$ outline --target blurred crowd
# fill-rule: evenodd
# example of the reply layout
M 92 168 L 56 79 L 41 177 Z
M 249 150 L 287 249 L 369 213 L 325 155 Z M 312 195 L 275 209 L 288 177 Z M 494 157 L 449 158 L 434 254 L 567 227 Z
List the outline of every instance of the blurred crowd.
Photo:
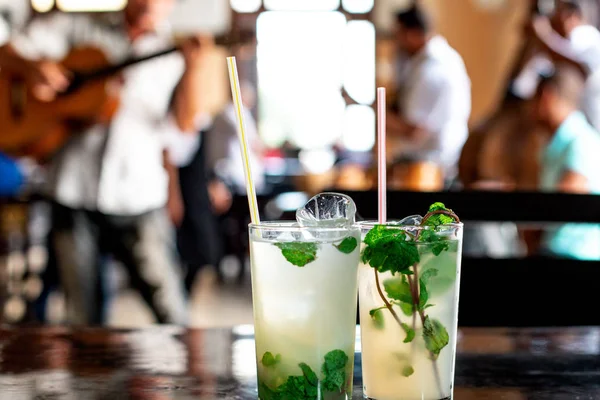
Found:
M 245 193 L 245 181 L 240 154 L 234 105 L 230 102 L 216 116 L 207 112 L 201 88 L 206 79 L 206 57 L 215 45 L 214 38 L 199 34 L 174 43 L 166 19 L 175 0 L 130 0 L 122 12 L 107 14 L 70 14 L 55 12 L 36 16 L 15 31 L 0 22 L 0 94 L 9 101 L 0 102 L 0 195 L 9 197 L 37 193 L 50 203 L 50 227 L 47 240 L 49 258 L 37 318 L 44 320 L 44 301 L 50 291 L 61 288 L 65 294 L 68 323 L 85 325 L 106 323 L 106 308 L 115 292 L 107 278 L 107 266 L 116 260 L 126 268 L 132 286 L 138 290 L 159 323 L 187 324 L 187 300 L 200 267 L 219 264 L 227 250 L 227 236 L 240 231 L 227 218 L 235 195 Z M 470 130 L 471 82 L 461 55 L 439 34 L 427 12 L 417 3 L 395 14 L 394 38 L 398 55 L 387 115 L 387 134 L 389 142 L 389 186 L 393 189 L 432 190 L 479 189 L 508 190 L 537 188 L 541 191 L 597 194 L 600 190 L 600 173 L 596 156 L 600 151 L 600 31 L 586 22 L 583 8 L 576 0 L 557 0 L 549 15 L 540 12 L 535 1 L 523 24 L 524 46 L 497 111 L 483 124 Z M 600 227 L 568 224 L 536 231 L 530 230 L 514 233 L 523 237 L 530 254 L 600 260 Z M 261 194 L 284 192 L 295 187 L 274 186 L 266 171 L 278 162 L 297 157 L 298 151 L 288 144 L 280 149 L 267 149 L 261 141 L 255 119 L 256 91 L 250 81 L 243 81 L 242 94 L 254 183 Z M 337 149 L 335 178 L 328 183 L 341 189 L 369 189 L 375 186 L 373 158 L 359 161 Z M 73 71 L 110 71 L 109 65 L 129 65 L 112 73 L 82 74 Z M 306 184 L 300 190 L 312 191 Z

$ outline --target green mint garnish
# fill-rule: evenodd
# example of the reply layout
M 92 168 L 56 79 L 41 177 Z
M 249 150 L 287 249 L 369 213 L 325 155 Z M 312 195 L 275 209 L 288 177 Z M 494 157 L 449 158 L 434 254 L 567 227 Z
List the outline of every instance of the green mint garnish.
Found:
M 409 343 L 412 342 L 415 336 L 415 330 L 409 327 L 407 324 L 403 323 L 402 322 L 401 326 L 404 331 L 405 331 L 406 335 L 406 336 L 403 342 L 405 343 Z
M 260 400 L 317 400 L 319 397 L 319 379 L 317 375 L 307 363 L 299 363 L 298 366 L 302 372 L 302 376 L 288 376 L 284 383 L 274 389 L 270 387 L 263 382 L 260 382 L 258 389 Z M 321 381 L 321 398 L 323 398 L 323 394 L 327 392 L 340 393 L 344 391 L 344 386 L 346 382 L 346 375 L 345 368 L 349 359 L 345 352 L 341 350 L 333 350 L 325 355 L 322 367 L 323 378 Z M 267 352 L 271 356 L 267 356 L 268 359 L 274 358 L 271 353 Z
M 410 274 L 409 268 L 420 261 L 419 253 L 415 241 L 407 241 L 407 235 L 404 231 L 380 225 L 376 225 L 365 237 L 364 241 L 366 246 L 362 254 L 362 259 L 363 263 L 368 264 L 382 273 L 389 271 L 393 274 L 399 273 Z
M 444 347 L 449 343 L 449 336 L 447 331 L 445 327 L 437 320 L 426 316 L 423 328 L 423 336 L 425 343 L 426 348 L 431 352 L 435 360 L 439 354 Z
M 448 240 L 444 238 L 439 236 L 435 231 L 431 229 L 427 229 L 422 231 L 419 238 L 420 241 L 428 243 L 431 243 L 431 251 L 435 256 L 439 256 L 443 251 L 447 251 L 449 248 L 449 244 Z
M 343 389 L 346 382 L 346 365 L 349 359 L 349 358 L 344 351 L 338 349 L 330 352 L 325 355 L 325 360 L 321 371 L 324 376 L 322 383 L 322 388 L 328 392 L 341 392 Z
M 274 243 L 281 251 L 283 256 L 292 264 L 299 267 L 303 267 L 316 259 L 317 248 L 317 244 L 313 242 L 286 242 L 282 243 Z
M 308 400 L 316 400 L 318 396 L 318 380 L 316 375 L 312 369 L 306 363 L 300 363 L 299 366 L 303 374 L 302 376 L 288 376 L 287 381 L 275 389 L 272 389 L 262 382 L 259 386 L 259 396 L 261 400 L 285 400 L 289 399 Z
M 364 239 L 365 247 L 361 255 L 362 262 L 374 268 L 377 280 L 380 273 L 389 272 L 393 275 L 401 275 L 382 281 L 386 296 L 379 286 L 377 291 L 386 306 L 369 311 L 376 327 L 380 327 L 379 320 L 383 321 L 383 309 L 387 308 L 406 335 L 403 343 L 409 343 L 415 340 L 415 319 L 420 318 L 423 327 L 422 337 L 431 359 L 435 361 L 444 347 L 449 344 L 449 334 L 440 321 L 431 318 L 425 314 L 425 310 L 435 305 L 428 304 L 432 279 L 438 276 L 438 269 L 421 266 L 420 252 L 429 252 L 437 257 L 443 252 L 450 250 L 452 243 L 437 230 L 440 225 L 460 222 L 459 216 L 439 202 L 432 204 L 420 225 L 423 229 L 413 232 L 380 225 L 374 226 Z M 413 317 L 412 327 L 402 321 L 393 308 L 399 306 L 404 316 Z M 407 377 L 414 373 L 413 367 L 405 363 L 401 373 Z M 442 276 L 433 282 L 437 285 L 448 278 Z M 441 391 L 441 382 L 436 378 L 438 387 Z M 418 249 L 418 244 L 426 244 Z
M 430 280 L 438 275 L 438 269 L 431 268 L 423 273 L 419 280 L 420 284 L 420 292 L 419 309 L 424 310 L 427 305 L 427 301 L 429 300 L 429 294 L 427 288 L 427 284 L 428 286 Z
M 414 372 L 414 370 L 412 366 L 408 365 L 404 367 L 403 366 L 402 372 L 401 372 L 404 377 L 410 377 Z
M 414 313 L 414 307 L 412 303 L 413 302 L 408 303 L 398 301 L 393 303 L 399 305 L 399 306 L 404 314 L 409 317 L 413 315 Z
M 375 327 L 375 328 L 380 330 L 384 328 L 384 317 L 383 312 L 382 310 L 386 308 L 385 306 L 379 308 L 370 310 L 369 315 L 370 315 L 372 320 Z
M 436 227 L 440 225 L 450 224 L 456 222 L 454 218 L 448 215 L 444 214 L 436 214 L 431 216 L 425 221 L 423 221 L 423 225 Z M 429 209 L 429 213 L 439 211 L 443 211 L 452 212 L 451 209 L 446 208 L 444 204 L 440 202 L 435 202 L 437 203 L 432 204 Z
M 262 357 L 261 362 L 265 367 L 269 367 L 273 366 L 277 364 L 281 361 L 281 356 L 282 355 L 278 354 L 275 356 L 270 352 L 265 352 Z
M 299 366 L 300 367 L 307 382 L 311 385 L 316 387 L 318 383 L 318 379 L 316 373 L 305 363 L 300 363 Z
M 346 238 L 338 245 L 334 245 L 339 251 L 343 253 L 348 254 L 352 253 L 358 245 L 358 240 L 354 237 L 351 236 Z
M 391 299 L 406 303 L 413 304 L 413 299 L 409 284 L 405 276 L 400 277 L 387 279 L 383 282 L 383 285 L 388 297 Z

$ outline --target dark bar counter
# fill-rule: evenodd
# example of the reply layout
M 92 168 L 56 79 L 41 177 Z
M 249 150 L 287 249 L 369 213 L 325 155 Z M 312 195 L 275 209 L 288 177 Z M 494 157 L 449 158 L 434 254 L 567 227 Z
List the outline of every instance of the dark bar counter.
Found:
M 130 399 L 159 400 L 176 399 L 257 399 L 252 326 L 240 326 L 232 329 L 189 330 L 173 327 L 158 327 L 136 330 L 127 330 L 92 328 L 74 329 L 61 328 L 5 327 L 0 329 L 0 400 L 59 399 L 107 400 Z M 469 328 L 460 330 L 456 374 L 455 399 L 500 400 L 550 399 L 571 400 L 600 399 L 600 328 L 508 329 Z M 362 399 L 360 359 L 360 343 L 357 339 L 353 399 Z

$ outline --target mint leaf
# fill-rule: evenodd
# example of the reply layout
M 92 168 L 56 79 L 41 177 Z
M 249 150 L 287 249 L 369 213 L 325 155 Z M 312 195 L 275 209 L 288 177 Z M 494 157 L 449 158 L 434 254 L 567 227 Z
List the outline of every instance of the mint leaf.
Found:
M 375 225 L 365 237 L 364 241 L 367 246 L 363 252 L 362 257 L 363 263 L 368 264 L 382 273 L 389 271 L 393 274 L 399 273 L 408 274 L 412 274 L 409 268 L 420 261 L 419 253 L 415 242 L 408 240 L 405 232 L 399 229 L 391 228 L 381 225 Z
M 312 242 L 286 242 L 282 243 L 275 243 L 275 246 L 281 249 L 283 256 L 292 264 L 299 267 L 303 267 L 316 259 L 317 248 L 317 244 Z
M 270 352 L 265 352 L 263 355 L 261 362 L 265 367 L 269 367 L 273 366 L 277 364 L 281 361 L 281 356 L 282 355 L 278 354 L 275 356 Z
M 258 390 L 258 397 L 262 400 L 279 400 L 280 398 L 280 394 L 275 391 L 265 384 L 266 383 L 261 382 L 259 385 Z
M 384 319 L 383 310 L 384 306 L 383 308 L 379 308 L 370 310 L 369 315 L 371 316 L 373 323 L 376 328 L 380 330 L 384 328 Z
M 449 250 L 449 241 L 437 234 L 434 230 L 430 229 L 426 229 L 421 231 L 419 238 L 421 242 L 431 243 L 431 248 L 430 246 L 431 251 L 435 256 L 439 256 L 443 251 Z
M 414 329 L 410 328 L 406 323 L 402 323 L 401 326 L 403 330 L 404 330 L 406 334 L 406 338 L 404 339 L 403 343 L 411 343 L 415 336 L 415 332 Z
M 316 400 L 318 397 L 318 379 L 316 373 L 305 363 L 300 363 L 299 366 L 303 374 L 302 376 L 288 376 L 287 381 L 275 389 L 273 389 L 261 382 L 258 389 L 260 399 L 263 400 Z
M 427 285 L 432 278 L 438 276 L 438 269 L 431 268 L 423 273 L 419 280 L 420 284 L 419 303 L 419 309 L 423 311 L 429 299 L 429 294 L 427 289 Z
M 429 268 L 431 269 L 428 269 L 421 274 L 420 280 L 422 280 L 425 284 L 429 283 L 430 280 L 435 277 L 438 276 L 438 270 L 434 268 Z
M 414 372 L 414 370 L 412 366 L 408 365 L 404 367 L 403 366 L 402 372 L 401 372 L 404 377 L 410 377 Z
M 405 276 L 400 277 L 386 279 L 383 283 L 383 285 L 388 297 L 394 300 L 397 300 L 406 303 L 412 304 L 413 300 L 411 292 L 410 287 Z
M 338 245 L 334 245 L 339 251 L 343 253 L 348 254 L 352 253 L 358 245 L 358 241 L 355 237 L 349 236 L 351 237 L 347 237 Z
M 435 214 L 428 218 L 424 223 L 424 225 L 437 227 L 438 226 L 453 223 L 455 222 L 454 218 L 444 214 Z M 452 212 L 452 210 L 446 208 L 444 204 L 440 202 L 436 202 L 429 207 L 429 212 L 441 211 L 448 211 Z
M 324 391 L 331 392 L 341 392 L 346 382 L 346 373 L 345 368 L 349 359 L 345 352 L 338 349 L 330 352 L 325 355 L 325 362 L 323 363 L 321 372 L 323 373 L 324 377 L 321 383 Z
M 414 311 L 414 307 L 411 300 L 411 302 L 410 303 L 400 302 L 396 302 L 395 304 L 399 305 L 404 315 L 409 316 L 409 317 L 413 315 L 415 310 Z
M 309 383 L 314 386 L 317 386 L 318 382 L 318 380 L 317 376 L 313 370 L 305 363 L 300 363 L 299 366 L 300 367 L 302 371 L 304 376 Z
M 426 348 L 431 352 L 435 360 L 440 352 L 449 342 L 449 336 L 447 331 L 445 327 L 437 320 L 426 317 L 423 328 L 423 336 L 425 343 Z

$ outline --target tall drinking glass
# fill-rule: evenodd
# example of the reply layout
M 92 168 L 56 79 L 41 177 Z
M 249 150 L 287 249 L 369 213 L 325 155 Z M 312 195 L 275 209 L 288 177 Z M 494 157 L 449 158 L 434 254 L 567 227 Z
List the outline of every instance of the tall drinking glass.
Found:
M 357 295 L 357 277 L 359 258 L 360 228 L 355 225 L 340 228 L 302 227 L 295 223 L 274 222 L 249 225 L 253 299 L 259 396 L 261 400 L 284 399 L 351 399 L 352 387 Z
M 452 399 L 456 345 L 461 255 L 462 247 L 462 224 L 458 223 L 435 227 L 414 225 L 363 223 L 361 227 L 363 238 L 361 264 L 359 268 L 359 298 L 361 329 L 363 390 L 366 398 L 380 400 L 445 400 Z

